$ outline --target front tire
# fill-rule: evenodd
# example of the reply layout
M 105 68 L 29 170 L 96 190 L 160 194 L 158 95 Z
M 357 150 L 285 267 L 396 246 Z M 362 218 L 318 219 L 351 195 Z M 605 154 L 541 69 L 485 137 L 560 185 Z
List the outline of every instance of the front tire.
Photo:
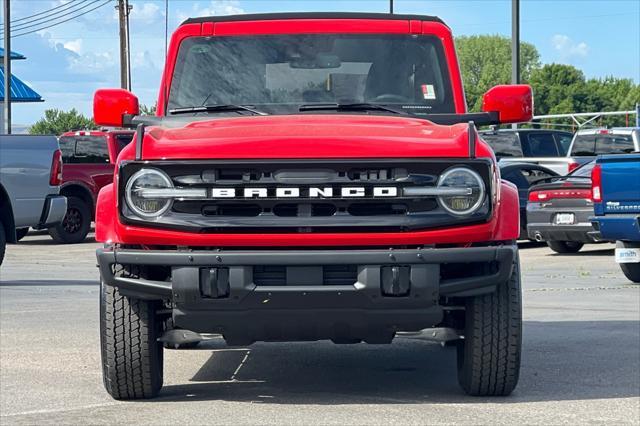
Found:
M 621 263 L 620 266 L 623 273 L 627 278 L 634 283 L 640 283 L 640 263 L 628 264 Z
M 6 246 L 6 238 L 4 226 L 1 220 L 0 221 L 0 264 L 1 266 L 4 258 Z
M 25 227 L 27 228 L 20 228 L 16 229 L 16 241 L 18 242 L 24 238 L 28 233 L 29 231 L 29 227 Z
M 152 398 L 159 394 L 163 381 L 163 346 L 158 340 L 162 331 L 162 324 L 157 315 L 158 303 L 142 300 L 122 295 L 116 287 L 109 286 L 101 282 L 100 315 L 101 352 L 104 387 L 114 399 L 121 400 Z
M 458 380 L 460 385 L 467 394 L 475 396 L 507 396 L 513 391 L 518 383 L 521 357 L 522 324 L 521 290 L 519 261 L 517 257 L 509 281 L 499 286 L 494 293 L 469 298 L 466 303 L 464 340 L 459 343 L 457 351 L 458 359 Z
M 631 282 L 636 283 L 640 283 L 640 263 L 619 263 L 620 267 L 623 273 Z M 638 243 L 634 243 L 621 241 L 616 241 L 616 248 L 640 248 L 640 244 L 639 246 Z
M 571 241 L 547 241 L 547 245 L 554 251 L 559 254 L 576 253 L 582 248 L 584 244 L 579 242 Z
M 85 201 L 80 198 L 72 196 L 67 196 L 67 211 L 62 222 L 54 227 L 49 228 L 49 234 L 56 243 L 65 244 L 71 244 L 80 243 L 84 241 L 90 229 L 92 217 L 90 208 Z

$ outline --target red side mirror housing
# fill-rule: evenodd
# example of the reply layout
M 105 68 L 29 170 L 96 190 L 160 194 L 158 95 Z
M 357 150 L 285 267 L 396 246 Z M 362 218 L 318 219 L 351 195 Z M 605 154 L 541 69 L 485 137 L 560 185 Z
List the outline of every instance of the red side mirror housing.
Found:
M 125 116 L 132 116 L 139 115 L 139 102 L 137 97 L 129 91 L 122 89 L 100 89 L 95 92 L 93 106 L 93 110 L 94 122 L 100 126 L 115 127 L 123 127 Z
M 482 111 L 487 112 L 498 112 L 499 123 L 508 123 L 529 122 L 533 117 L 533 99 L 532 90 L 529 85 L 499 85 L 493 87 L 483 95 Z

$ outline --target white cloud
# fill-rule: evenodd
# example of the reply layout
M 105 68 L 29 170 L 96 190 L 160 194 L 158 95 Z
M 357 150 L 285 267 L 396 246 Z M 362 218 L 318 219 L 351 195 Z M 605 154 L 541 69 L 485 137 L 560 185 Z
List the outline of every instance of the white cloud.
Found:
M 179 12 L 179 20 L 183 21 L 188 18 L 194 17 L 227 15 L 244 14 L 245 10 L 240 6 L 240 2 L 236 0 L 212 0 L 205 7 L 200 7 L 200 3 L 195 3 L 189 13 Z
M 100 75 L 108 72 L 112 73 L 117 71 L 116 66 L 118 65 L 118 61 L 112 52 L 105 51 L 96 53 L 90 52 L 74 57 L 68 58 L 68 70 L 77 74 L 86 74 L 100 76 Z
M 553 47 L 559 54 L 562 59 L 569 59 L 575 57 L 586 57 L 589 52 L 589 46 L 584 42 L 575 43 L 571 38 L 566 35 L 561 34 L 557 34 L 552 37 L 551 42 Z
M 82 39 L 78 39 L 69 41 L 63 43 L 64 48 L 65 48 L 78 54 L 81 54 L 82 51 L 83 41 Z
M 139 21 L 146 24 L 151 24 L 155 22 L 164 16 L 164 11 L 161 11 L 159 6 L 154 3 L 146 3 L 142 4 L 136 3 L 131 11 L 130 16 L 131 21 Z

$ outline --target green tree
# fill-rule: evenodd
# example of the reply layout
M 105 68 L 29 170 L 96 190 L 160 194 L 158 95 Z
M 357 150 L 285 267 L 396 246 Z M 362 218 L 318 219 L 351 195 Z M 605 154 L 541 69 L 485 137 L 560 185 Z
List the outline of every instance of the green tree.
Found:
M 49 109 L 45 110 L 44 117 L 36 122 L 29 130 L 29 134 L 39 134 L 54 135 L 58 136 L 67 131 L 80 130 L 89 130 L 98 129 L 92 119 L 88 118 L 80 114 L 75 108 L 68 111 L 64 111 L 57 109 Z
M 141 116 L 142 115 L 155 115 L 156 113 L 157 107 L 157 103 L 154 104 L 154 105 L 150 107 L 144 104 L 140 104 L 139 108 Z
M 634 84 L 633 80 L 610 77 L 599 79 L 585 79 L 583 72 L 570 65 L 556 64 L 547 64 L 541 68 L 533 71 L 529 83 L 533 86 L 535 105 L 535 111 L 537 115 L 627 110 L 633 110 L 636 103 L 640 102 L 640 85 Z M 592 123 L 595 125 L 620 126 L 626 125 L 626 118 L 623 114 L 615 116 L 605 116 Z M 565 123 L 573 123 L 568 118 Z M 564 120 L 551 120 L 555 122 Z
M 480 111 L 483 94 L 493 86 L 500 84 L 509 84 L 511 80 L 511 42 L 509 38 L 498 35 L 479 35 L 477 36 L 462 36 L 456 38 L 456 45 L 468 106 L 471 111 Z M 533 45 L 528 43 L 520 43 L 521 61 L 521 77 L 523 81 L 529 81 L 532 71 L 540 67 L 539 53 Z
M 587 99 L 587 89 L 584 74 L 579 70 L 571 65 L 557 64 L 548 64 L 539 69 L 533 70 L 528 82 L 532 87 L 534 95 L 535 109 L 535 115 L 560 114 L 576 112 L 582 112 L 585 105 L 589 103 Z

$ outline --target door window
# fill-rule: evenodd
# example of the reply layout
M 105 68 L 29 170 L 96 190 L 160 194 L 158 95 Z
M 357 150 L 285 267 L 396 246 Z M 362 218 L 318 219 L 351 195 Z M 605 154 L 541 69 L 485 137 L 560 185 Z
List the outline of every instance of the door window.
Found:
M 102 164 L 109 163 L 109 158 L 106 139 L 104 136 L 66 136 L 60 138 L 59 143 L 63 156 L 63 162 L 68 164 L 79 163 L 97 163 Z
M 117 149 L 116 155 L 120 153 L 121 150 L 125 147 L 131 142 L 133 137 L 133 133 L 129 134 L 119 134 L 115 135 L 115 137 Z
M 482 133 L 480 137 L 489 144 L 494 151 L 497 158 L 506 157 L 522 157 L 523 153 L 517 135 L 511 132 L 497 132 L 495 133 Z
M 560 150 L 560 155 L 565 156 L 566 156 L 569 151 L 569 150 L 573 136 L 570 134 L 555 134 L 555 139 L 556 137 L 557 144 Z
M 527 135 L 526 142 L 523 141 L 523 151 L 525 152 L 525 156 L 532 157 L 551 157 L 560 156 L 554 139 L 552 133 L 532 133 Z

